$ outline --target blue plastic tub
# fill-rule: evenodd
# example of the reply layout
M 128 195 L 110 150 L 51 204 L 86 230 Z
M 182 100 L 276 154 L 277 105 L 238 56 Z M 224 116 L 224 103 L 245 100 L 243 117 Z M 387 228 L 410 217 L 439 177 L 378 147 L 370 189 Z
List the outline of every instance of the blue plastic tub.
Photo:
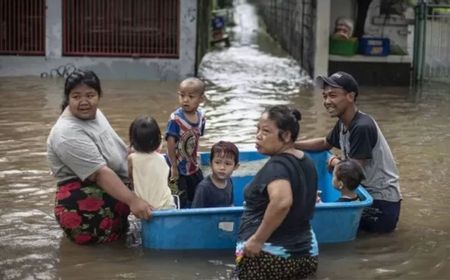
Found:
M 148 221 L 143 221 L 143 246 L 147 248 L 167 250 L 200 249 L 229 249 L 235 246 L 240 220 L 243 210 L 243 206 L 210 208 L 154 211 L 152 219 Z M 360 186 L 357 191 L 362 201 L 357 202 L 335 203 L 340 194 L 331 184 L 331 174 L 327 168 L 326 163 L 330 152 L 308 152 L 307 154 L 314 160 L 319 176 L 319 188 L 322 192 L 321 196 L 323 203 L 317 203 L 312 225 L 319 243 L 332 243 L 349 241 L 355 239 L 361 215 L 363 208 L 372 204 L 372 197 Z M 246 184 L 252 179 L 251 175 L 240 174 L 233 176 L 234 192 L 234 205 L 243 205 L 243 190 Z M 240 161 L 243 166 L 246 162 L 263 161 L 266 157 L 254 151 L 241 151 L 240 156 Z M 209 153 L 201 153 L 200 160 L 203 165 L 209 165 Z

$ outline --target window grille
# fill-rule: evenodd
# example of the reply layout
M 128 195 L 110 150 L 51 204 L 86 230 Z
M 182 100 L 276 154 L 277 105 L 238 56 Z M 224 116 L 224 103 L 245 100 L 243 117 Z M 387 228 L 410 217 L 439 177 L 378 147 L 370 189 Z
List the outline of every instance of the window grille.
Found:
M 179 54 L 179 0 L 64 0 L 63 5 L 63 56 L 110 56 L 133 57 L 154 57 L 177 58 Z
M 0 54 L 7 55 L 45 55 L 45 0 L 0 0 Z

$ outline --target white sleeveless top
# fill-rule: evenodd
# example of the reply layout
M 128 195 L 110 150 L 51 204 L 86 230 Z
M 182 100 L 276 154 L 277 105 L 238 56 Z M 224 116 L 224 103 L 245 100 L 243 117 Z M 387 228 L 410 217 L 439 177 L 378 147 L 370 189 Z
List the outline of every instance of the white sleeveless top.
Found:
M 148 202 L 156 209 L 160 209 L 175 208 L 175 206 L 171 192 L 168 184 L 169 168 L 163 156 L 157 152 L 145 153 L 135 152 L 130 155 L 132 163 L 132 173 L 134 188 L 137 195 Z

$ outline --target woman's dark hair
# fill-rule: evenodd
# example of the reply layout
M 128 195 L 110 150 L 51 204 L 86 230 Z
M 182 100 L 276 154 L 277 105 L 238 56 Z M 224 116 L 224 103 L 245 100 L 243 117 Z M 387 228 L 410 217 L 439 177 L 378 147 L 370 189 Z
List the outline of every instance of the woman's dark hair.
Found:
M 76 87 L 83 84 L 90 87 L 96 91 L 100 97 L 102 93 L 100 81 L 97 75 L 93 71 L 77 69 L 68 76 L 65 81 L 64 92 L 63 100 L 61 106 L 61 112 L 68 106 L 69 102 L 69 95 L 72 90 Z
M 130 144 L 136 151 L 140 152 L 149 153 L 154 151 L 158 149 L 161 143 L 161 133 L 160 129 L 156 120 L 149 116 L 140 116 L 135 119 L 131 124 L 129 128 L 129 138 Z
M 356 189 L 361 182 L 365 178 L 363 169 L 359 162 L 353 159 L 348 158 L 339 162 L 334 168 L 336 169 L 335 174 L 336 178 L 343 183 L 346 188 L 352 191 Z
M 279 135 L 280 140 L 283 140 L 282 134 L 287 131 L 291 133 L 291 139 L 294 143 L 300 132 L 300 127 L 299 122 L 301 119 L 301 115 L 300 111 L 294 108 L 290 108 L 284 105 L 277 105 L 266 109 L 264 113 L 267 113 L 270 120 L 274 121 L 277 127 L 280 131 L 278 137 Z
M 216 154 L 217 155 L 230 155 L 234 157 L 234 162 L 236 166 L 239 162 L 239 151 L 237 147 L 234 143 L 225 141 L 219 141 L 212 146 L 210 154 L 210 162 L 212 162 Z

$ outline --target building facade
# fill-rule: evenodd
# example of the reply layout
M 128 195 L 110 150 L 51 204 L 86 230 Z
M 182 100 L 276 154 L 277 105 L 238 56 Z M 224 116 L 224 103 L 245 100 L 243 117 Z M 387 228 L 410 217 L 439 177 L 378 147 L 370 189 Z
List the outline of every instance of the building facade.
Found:
M 101 78 L 116 79 L 178 80 L 195 75 L 197 58 L 197 23 L 198 19 L 197 0 L 14 0 L 0 0 L 0 76 L 64 76 L 75 68 L 84 68 L 94 70 Z

